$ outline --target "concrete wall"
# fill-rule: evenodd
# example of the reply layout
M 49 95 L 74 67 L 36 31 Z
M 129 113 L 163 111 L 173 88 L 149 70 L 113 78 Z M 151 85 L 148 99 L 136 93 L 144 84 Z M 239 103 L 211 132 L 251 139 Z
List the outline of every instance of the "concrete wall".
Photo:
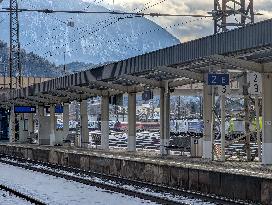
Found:
M 138 161 L 129 161 L 124 159 L 106 158 L 89 154 L 76 154 L 66 150 L 58 149 L 52 149 L 44 147 L 27 147 L 11 145 L 0 145 L 0 153 L 7 154 L 13 156 L 27 158 L 38 161 L 53 163 L 89 170 L 106 174 L 110 174 L 136 180 L 141 180 L 147 182 L 166 185 L 168 186 L 186 189 L 219 195 L 235 199 L 248 200 L 264 204 L 272 204 L 272 179 L 268 179 L 249 176 L 245 176 L 232 174 L 181 167 L 165 165 L 159 165 L 154 163 L 150 163 Z

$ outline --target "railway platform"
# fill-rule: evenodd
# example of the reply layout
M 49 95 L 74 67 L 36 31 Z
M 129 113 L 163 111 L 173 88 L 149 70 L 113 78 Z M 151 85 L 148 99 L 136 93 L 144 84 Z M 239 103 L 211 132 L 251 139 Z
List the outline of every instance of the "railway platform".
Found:
M 199 158 L 190 158 L 183 156 L 161 156 L 159 152 L 149 151 L 128 152 L 123 150 L 113 150 L 107 151 L 94 149 L 63 147 L 42 146 L 23 144 L 0 144 L 0 154 L 9 156 L 54 164 L 76 168 L 99 173 L 108 174 L 129 179 L 142 181 L 155 184 L 176 188 L 199 192 L 205 194 L 211 194 L 225 197 L 233 199 L 248 200 L 255 203 L 272 204 L 272 197 L 270 193 L 272 192 L 272 166 L 266 166 L 262 165 L 258 162 L 240 162 L 230 161 L 222 162 Z

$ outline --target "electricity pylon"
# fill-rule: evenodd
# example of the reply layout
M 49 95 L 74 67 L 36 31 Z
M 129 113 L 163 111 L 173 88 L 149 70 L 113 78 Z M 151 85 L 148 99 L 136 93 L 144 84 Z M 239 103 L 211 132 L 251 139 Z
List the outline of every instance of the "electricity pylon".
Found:
M 19 27 L 18 8 L 18 4 L 17 0 L 10 0 L 10 46 L 9 65 L 9 69 L 10 85 L 10 89 L 13 89 L 14 87 L 13 85 L 15 84 L 15 88 L 20 88 L 22 83 L 22 76 L 21 57 L 20 46 Z M 13 82 L 13 77 L 15 80 L 15 82 Z
M 223 32 L 227 31 L 234 28 L 241 27 L 245 26 L 245 25 L 250 23 L 254 23 L 254 15 L 255 17 L 254 10 L 253 11 L 254 5 L 253 0 L 214 0 L 214 9 L 212 13 L 214 20 L 214 33 Z

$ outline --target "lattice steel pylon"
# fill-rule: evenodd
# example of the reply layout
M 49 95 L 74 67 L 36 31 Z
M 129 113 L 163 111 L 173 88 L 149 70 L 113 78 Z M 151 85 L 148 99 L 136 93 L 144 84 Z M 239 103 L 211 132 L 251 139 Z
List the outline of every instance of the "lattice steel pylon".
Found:
M 253 11 L 254 5 L 254 0 L 214 0 L 214 9 L 212 13 L 212 14 L 214 18 L 214 33 L 224 32 L 229 30 L 233 28 L 242 27 L 250 23 L 254 23 L 254 9 Z
M 10 89 L 16 88 L 20 88 L 21 86 L 22 69 L 21 68 L 21 55 L 20 48 L 19 27 L 18 8 L 18 4 L 17 0 L 10 0 L 10 46 L 9 65 L 9 69 L 10 85 Z M 15 80 L 15 82 L 13 82 L 13 77 Z

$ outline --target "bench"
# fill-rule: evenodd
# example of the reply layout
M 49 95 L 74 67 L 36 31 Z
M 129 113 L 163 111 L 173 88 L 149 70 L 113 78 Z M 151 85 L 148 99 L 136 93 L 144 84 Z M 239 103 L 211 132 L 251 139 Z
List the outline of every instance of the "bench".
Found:
M 164 146 L 167 152 L 168 155 L 170 150 L 175 151 L 180 151 L 182 156 L 185 151 L 189 152 L 190 151 L 190 147 L 179 146 L 175 145 L 170 145 L 168 146 Z

